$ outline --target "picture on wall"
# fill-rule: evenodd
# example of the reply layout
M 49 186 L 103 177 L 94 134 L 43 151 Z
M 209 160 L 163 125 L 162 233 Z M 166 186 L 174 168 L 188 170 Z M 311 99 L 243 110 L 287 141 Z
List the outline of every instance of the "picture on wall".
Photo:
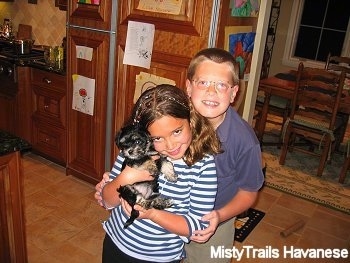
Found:
M 231 0 L 230 3 L 231 12 L 231 16 L 240 17 L 257 17 L 259 13 L 260 4 L 260 0 Z
M 230 26 L 225 28 L 225 49 L 230 52 L 235 59 L 239 66 L 239 73 L 240 79 L 248 80 L 249 78 L 251 63 L 252 55 L 254 47 L 254 42 L 256 33 L 252 31 L 252 26 Z
M 96 5 L 100 5 L 100 0 L 78 0 L 77 2 L 81 4 L 87 4 Z

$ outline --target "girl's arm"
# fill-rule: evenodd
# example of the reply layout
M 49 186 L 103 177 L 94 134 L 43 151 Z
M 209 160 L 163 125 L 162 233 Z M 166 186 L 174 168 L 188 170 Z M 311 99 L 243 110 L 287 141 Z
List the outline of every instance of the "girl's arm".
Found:
M 123 158 L 119 155 L 116 160 L 112 169 L 109 175 L 111 181 L 107 182 L 102 181 L 95 187 L 97 192 L 94 197 L 106 208 L 109 209 L 116 207 L 120 204 L 119 192 L 118 194 L 117 189 L 122 185 L 130 184 L 141 181 L 146 180 L 152 180 L 153 178 L 147 171 L 143 171 L 139 170 L 126 166 L 122 172 L 120 172 L 123 161 Z M 100 200 L 95 196 L 100 195 Z
M 209 225 L 201 219 L 204 215 L 212 211 L 214 205 L 217 188 L 217 180 L 214 159 L 208 158 L 202 167 L 198 170 L 198 174 L 195 181 L 192 182 L 190 193 L 190 205 L 186 214 L 179 214 L 177 211 L 171 212 L 164 210 L 150 209 L 146 210 L 139 206 L 134 207 L 141 212 L 139 218 L 148 218 L 162 227 L 175 234 L 186 237 L 189 237 L 193 231 L 206 228 Z M 129 214 L 130 212 L 130 207 L 124 206 Z
M 138 219 L 149 219 L 156 223 L 168 231 L 180 236 L 189 236 L 190 234 L 188 223 L 184 216 L 173 213 L 165 210 L 149 209 L 147 210 L 142 207 L 136 204 L 134 208 L 140 212 Z M 131 211 L 130 205 L 123 199 L 121 199 L 122 206 L 126 213 L 130 215 Z

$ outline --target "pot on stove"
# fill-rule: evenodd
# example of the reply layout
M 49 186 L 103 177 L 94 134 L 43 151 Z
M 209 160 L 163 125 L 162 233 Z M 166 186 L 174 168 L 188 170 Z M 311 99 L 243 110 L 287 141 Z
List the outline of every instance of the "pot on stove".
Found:
M 34 40 L 30 39 L 18 39 L 13 41 L 14 49 L 15 53 L 18 54 L 29 54 L 31 53 L 34 42 Z

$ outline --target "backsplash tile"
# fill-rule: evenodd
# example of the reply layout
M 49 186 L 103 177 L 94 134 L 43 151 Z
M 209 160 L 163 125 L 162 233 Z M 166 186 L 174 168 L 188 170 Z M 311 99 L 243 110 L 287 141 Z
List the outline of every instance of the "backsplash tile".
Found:
M 62 40 L 66 33 L 66 11 L 62 11 L 55 7 L 55 0 L 38 0 L 36 4 L 29 4 L 27 0 L 17 0 L 14 2 L 4 3 L 0 3 L 0 22 L 1 24 L 4 18 L 12 18 L 13 30 L 17 32 L 18 24 L 27 24 L 32 26 L 32 36 L 35 41 L 35 44 L 55 46 L 62 44 Z

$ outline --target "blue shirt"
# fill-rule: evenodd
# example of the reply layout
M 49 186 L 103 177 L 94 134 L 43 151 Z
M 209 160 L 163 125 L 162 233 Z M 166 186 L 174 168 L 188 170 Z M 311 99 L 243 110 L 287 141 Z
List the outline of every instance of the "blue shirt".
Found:
M 241 118 L 235 110 L 229 107 L 223 122 L 217 129 L 217 133 L 222 145 L 224 152 L 215 156 L 215 161 L 217 170 L 218 182 L 218 191 L 215 203 L 215 209 L 218 209 L 222 207 L 226 204 L 236 195 L 239 188 L 248 191 L 255 192 L 259 190 L 263 184 L 264 178 L 262 171 L 261 150 L 259 142 L 252 128 L 245 120 Z
M 184 216 L 186 220 L 191 234 L 195 230 L 203 229 L 207 227 L 207 223 L 201 220 L 202 216 L 212 211 L 217 190 L 217 181 L 215 165 L 213 156 L 207 156 L 190 167 L 182 160 L 172 161 L 176 173 L 178 177 L 177 182 L 169 182 L 161 174 L 158 180 L 161 194 L 166 197 L 173 199 L 173 206 L 165 210 Z M 183 253 L 184 242 L 189 242 L 189 237 L 185 236 L 179 236 L 168 231 L 152 221 L 148 219 L 137 219 L 126 229 L 123 228 L 124 224 L 129 217 L 123 212 L 122 206 L 118 206 L 111 211 L 110 218 L 102 224 L 104 229 L 121 251 L 132 257 L 149 261 L 158 262 L 164 262 L 178 260 L 184 256 Z M 124 158 L 119 155 L 110 174 L 110 178 L 114 178 L 119 174 Z

